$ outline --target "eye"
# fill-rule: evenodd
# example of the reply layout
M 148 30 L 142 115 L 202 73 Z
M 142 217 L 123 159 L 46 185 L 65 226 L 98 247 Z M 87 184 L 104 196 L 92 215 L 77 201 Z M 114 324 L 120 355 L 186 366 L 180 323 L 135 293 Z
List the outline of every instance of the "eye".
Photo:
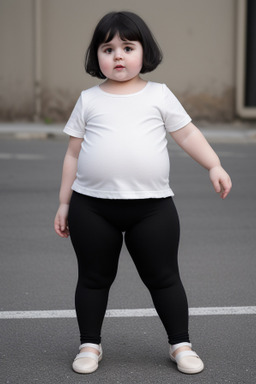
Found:
M 133 50 L 130 46 L 128 46 L 124 48 L 125 52 L 129 52 Z
M 110 54 L 112 52 L 112 48 L 106 48 L 104 51 L 105 53 Z

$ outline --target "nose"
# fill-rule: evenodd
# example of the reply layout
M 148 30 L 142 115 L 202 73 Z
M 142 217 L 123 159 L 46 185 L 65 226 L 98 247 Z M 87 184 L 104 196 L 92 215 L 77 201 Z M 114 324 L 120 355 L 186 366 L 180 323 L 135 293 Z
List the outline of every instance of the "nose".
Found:
M 123 58 L 123 54 L 121 49 L 117 49 L 115 52 L 115 54 L 114 58 L 116 61 L 124 59 Z

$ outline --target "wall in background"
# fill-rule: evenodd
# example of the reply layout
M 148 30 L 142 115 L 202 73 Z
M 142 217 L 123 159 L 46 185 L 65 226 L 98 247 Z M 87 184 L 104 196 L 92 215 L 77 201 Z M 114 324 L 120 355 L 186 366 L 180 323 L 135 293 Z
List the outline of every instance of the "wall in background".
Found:
M 36 47 L 40 46 L 40 117 L 47 121 L 66 121 L 81 91 L 100 82 L 85 73 L 83 66 L 84 54 L 97 21 L 108 11 L 128 10 L 138 13 L 149 25 L 164 53 L 163 63 L 153 72 L 143 77 L 154 81 L 166 83 L 181 101 L 193 119 L 218 120 L 226 121 L 234 119 L 236 48 L 236 0 L 131 0 L 127 1 L 121 0 L 40 0 L 0 0 L 0 56 L 0 120 L 28 119 L 32 120 L 35 115 L 35 81 Z M 35 7 L 40 5 L 40 42 L 36 36 Z

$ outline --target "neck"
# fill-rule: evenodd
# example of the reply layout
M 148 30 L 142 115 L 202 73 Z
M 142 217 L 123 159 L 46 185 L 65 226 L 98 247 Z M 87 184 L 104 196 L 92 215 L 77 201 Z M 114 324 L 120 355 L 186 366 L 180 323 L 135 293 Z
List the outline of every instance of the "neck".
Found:
M 144 88 L 147 82 L 139 77 L 138 75 L 137 77 L 127 81 L 120 82 L 111 80 L 112 79 L 107 79 L 105 82 L 100 85 L 100 88 L 105 91 L 111 93 L 121 94 L 125 94 L 134 93 L 139 91 Z

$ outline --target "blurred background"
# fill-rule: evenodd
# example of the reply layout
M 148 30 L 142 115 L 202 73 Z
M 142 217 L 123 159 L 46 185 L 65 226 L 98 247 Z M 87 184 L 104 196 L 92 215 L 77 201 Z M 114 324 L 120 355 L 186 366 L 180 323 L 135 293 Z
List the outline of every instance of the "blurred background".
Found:
M 163 63 L 153 72 L 143 77 L 154 81 L 166 83 L 180 100 L 193 119 L 214 122 L 231 122 L 238 118 L 250 120 L 256 118 L 256 2 L 252 0 L 141 0 L 60 0 L 0 0 L 0 121 L 42 121 L 48 123 L 62 122 L 67 119 L 81 91 L 100 82 L 84 72 L 84 55 L 97 22 L 106 12 L 113 11 L 128 10 L 139 14 L 150 27 L 164 53 Z
M 256 196 L 256 0 L 9 0 L 0 0 L 0 165 L 1 173 L 0 192 L 1 242 L 0 261 L 0 322 L 1 356 L 0 383 L 49 383 L 53 384 L 114 383 L 210 384 L 215 383 L 256 384 L 255 351 L 256 338 L 255 327 L 256 260 L 255 256 Z M 70 241 L 64 241 L 54 233 L 53 222 L 57 207 L 62 164 L 69 137 L 61 131 L 81 91 L 100 82 L 84 72 L 84 55 L 97 22 L 108 11 L 129 10 L 139 14 L 149 25 L 164 53 L 164 60 L 155 71 L 143 77 L 168 85 L 203 132 L 220 157 L 224 167 L 230 173 L 233 183 L 232 193 L 225 202 L 215 196 L 205 170 L 190 159 L 169 137 L 168 146 L 171 168 L 171 181 L 176 195 L 175 200 L 180 215 L 182 230 L 180 253 L 180 265 L 190 307 L 200 310 L 212 308 L 211 315 L 194 315 L 190 317 L 190 329 L 198 351 L 206 361 L 206 370 L 198 377 L 180 375 L 167 359 L 165 334 L 157 317 L 108 318 L 105 323 L 106 357 L 98 373 L 85 381 L 70 370 L 70 362 L 77 351 L 78 331 L 75 318 L 51 318 L 57 310 L 73 310 L 77 271 L 75 256 Z M 120 259 L 118 275 L 111 292 L 109 309 L 127 309 L 152 308 L 152 301 L 124 247 Z M 48 318 L 33 318 L 34 310 L 44 315 L 46 310 Z M 238 307 L 243 309 L 243 315 L 233 315 Z M 20 310 L 24 318 L 15 317 Z M 228 315 L 224 316 L 221 310 L 226 308 Z

